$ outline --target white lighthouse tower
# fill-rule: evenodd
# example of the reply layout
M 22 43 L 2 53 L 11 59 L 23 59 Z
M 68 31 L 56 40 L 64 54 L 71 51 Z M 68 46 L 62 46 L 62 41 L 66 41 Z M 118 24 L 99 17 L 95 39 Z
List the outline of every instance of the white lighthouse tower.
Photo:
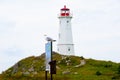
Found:
M 74 47 L 72 35 L 71 24 L 72 14 L 71 16 L 70 10 L 68 7 L 67 9 L 65 5 L 64 8 L 61 9 L 60 12 L 58 19 L 59 17 L 59 32 L 58 37 L 59 35 L 58 42 L 58 46 L 57 44 L 58 48 L 58 52 L 65 55 L 74 55 Z

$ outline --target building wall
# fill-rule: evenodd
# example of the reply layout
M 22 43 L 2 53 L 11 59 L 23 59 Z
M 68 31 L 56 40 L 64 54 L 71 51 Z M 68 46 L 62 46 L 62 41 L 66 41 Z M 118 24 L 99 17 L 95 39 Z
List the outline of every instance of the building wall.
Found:
M 59 26 L 60 24 L 59 28 L 59 32 L 58 37 L 59 35 L 58 44 L 58 52 L 62 54 L 69 55 L 74 55 L 74 48 L 72 35 L 71 22 L 72 17 L 71 16 L 63 17 L 60 16 L 59 19 Z

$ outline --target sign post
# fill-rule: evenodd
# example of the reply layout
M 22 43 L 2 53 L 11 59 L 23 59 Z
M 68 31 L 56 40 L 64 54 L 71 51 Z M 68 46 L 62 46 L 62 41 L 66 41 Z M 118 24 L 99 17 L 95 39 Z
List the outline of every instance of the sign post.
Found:
M 45 72 L 45 80 L 47 80 L 47 72 L 51 73 L 50 72 L 50 67 L 49 62 L 51 62 L 52 47 L 51 44 L 53 42 L 49 41 L 45 44 L 45 66 L 46 64 Z
M 52 61 L 52 42 L 56 41 L 51 39 L 52 38 L 47 37 L 47 41 L 48 41 L 45 45 L 45 59 L 46 61 L 45 62 L 46 66 L 45 71 L 45 80 L 47 80 L 47 72 L 49 71 L 51 79 L 50 77 L 50 80 L 53 80 L 53 78 L 52 74 L 56 74 L 56 61 L 54 61 L 56 60 Z

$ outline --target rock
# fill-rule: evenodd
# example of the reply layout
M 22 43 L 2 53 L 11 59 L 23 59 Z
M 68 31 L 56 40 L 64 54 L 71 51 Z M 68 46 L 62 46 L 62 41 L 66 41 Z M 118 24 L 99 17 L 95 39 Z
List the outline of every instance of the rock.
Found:
M 33 72 L 34 75 L 39 74 L 37 72 Z
M 80 65 L 73 66 L 76 68 L 80 67 L 82 65 L 78 64 Z
M 60 69 L 60 67 L 58 66 L 56 66 L 56 69 Z
M 84 60 L 80 60 L 80 64 L 76 65 L 75 67 L 77 68 L 82 66 L 86 64 L 86 61 Z
M 60 61 L 56 62 L 59 64 L 62 62 Z
M 65 71 L 63 72 L 61 73 L 63 74 L 70 74 L 70 71 Z
M 62 60 L 68 58 L 66 56 L 62 56 Z
M 23 72 L 23 75 L 29 75 L 31 73 L 27 71 L 28 72 Z
M 12 71 L 13 70 L 8 70 L 8 73 Z M 4 72 L 3 71 L 3 73 L 4 73 Z
M 79 73 L 78 72 L 74 72 L 75 75 Z
M 19 63 L 18 63 L 14 65 L 13 68 L 12 74 L 16 73 L 18 71 Z
M 33 66 L 29 69 L 28 70 L 28 71 L 33 72 L 34 72 L 34 70 Z
M 42 71 L 45 70 L 45 66 L 40 66 L 40 70 Z
M 80 64 L 81 66 L 86 64 L 86 61 L 84 60 L 80 60 L 81 63 Z
M 71 64 L 68 62 L 67 65 L 68 66 Z
M 22 69 L 23 73 L 25 70 L 24 66 Z

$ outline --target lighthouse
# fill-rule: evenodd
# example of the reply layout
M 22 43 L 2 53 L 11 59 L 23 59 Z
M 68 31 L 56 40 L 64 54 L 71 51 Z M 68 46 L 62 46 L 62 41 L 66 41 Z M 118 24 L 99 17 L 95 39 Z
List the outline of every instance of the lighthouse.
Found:
M 58 17 L 59 19 L 59 29 L 58 40 L 58 44 L 57 45 L 58 51 L 60 54 L 69 55 L 74 55 L 74 47 L 72 35 L 72 30 L 71 25 L 72 13 L 71 15 L 70 10 L 68 7 L 67 9 L 65 5 L 64 8 L 60 9 L 60 13 Z

